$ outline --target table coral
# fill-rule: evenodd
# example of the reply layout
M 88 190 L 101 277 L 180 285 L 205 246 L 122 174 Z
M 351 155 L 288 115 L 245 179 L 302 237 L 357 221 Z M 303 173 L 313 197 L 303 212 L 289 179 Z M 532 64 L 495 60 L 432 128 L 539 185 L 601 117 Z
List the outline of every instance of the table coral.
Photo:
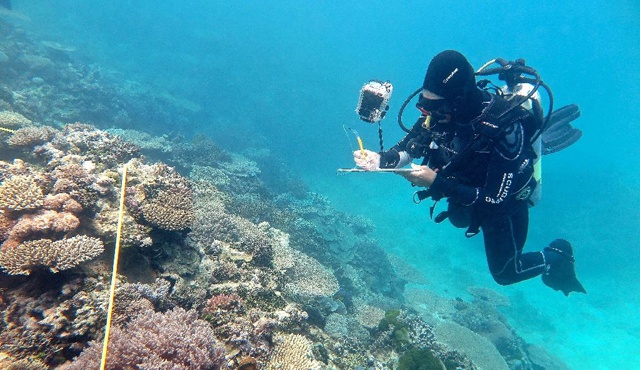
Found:
M 321 264 L 315 259 L 297 251 L 293 251 L 295 257 L 296 263 L 288 273 L 289 281 L 285 286 L 285 294 L 291 297 L 295 300 L 299 300 L 305 302 L 311 299 L 326 296 L 330 297 L 337 292 L 339 288 L 339 284 L 332 271 Z
M 49 239 L 42 239 L 30 241 L 26 241 L 14 247 L 3 247 L 0 251 L 0 265 L 8 274 L 15 275 L 29 275 L 33 269 L 43 266 L 49 268 L 52 272 L 56 272 L 72 268 L 83 262 L 96 257 L 104 251 L 104 246 L 100 239 L 81 235 L 72 238 L 53 241 Z

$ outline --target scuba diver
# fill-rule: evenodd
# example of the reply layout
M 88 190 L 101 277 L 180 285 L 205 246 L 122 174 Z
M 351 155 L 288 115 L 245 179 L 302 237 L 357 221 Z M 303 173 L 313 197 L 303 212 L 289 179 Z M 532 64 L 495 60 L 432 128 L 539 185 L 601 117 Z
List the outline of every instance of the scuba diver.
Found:
M 542 116 L 542 110 L 534 95 L 536 88 L 521 93 L 505 94 L 503 89 L 489 90 L 476 81 L 474 69 L 460 52 L 447 50 L 436 55 L 429 64 L 422 87 L 415 94 L 420 93 L 417 105 L 422 114 L 410 130 L 400 124 L 408 134 L 389 150 L 378 152 L 364 150 L 354 151 L 354 160 L 359 167 L 365 170 L 401 168 L 415 159 L 423 158 L 421 166 L 412 163 L 412 172 L 398 172 L 415 186 L 427 188 L 416 193 L 420 201 L 429 197 L 436 202 L 446 197 L 448 205 L 447 210 L 437 215 L 435 221 L 440 222 L 448 218 L 455 227 L 467 228 L 466 235 L 470 237 L 482 232 L 489 269 L 495 281 L 501 285 L 508 285 L 542 275 L 543 283 L 555 290 L 560 290 L 567 296 L 572 292 L 587 293 L 576 277 L 573 249 L 568 241 L 559 238 L 539 252 L 523 252 L 529 225 L 529 210 L 538 183 L 534 175 L 534 164 L 542 154 L 550 153 L 563 149 L 579 139 L 581 132 L 570 125 L 565 107 L 551 115 L 552 105 L 545 121 Z M 516 76 L 534 70 L 519 60 L 515 62 L 501 62 L 504 71 L 512 67 Z M 535 143 L 542 143 L 543 147 L 536 150 Z M 532 106 L 528 110 L 524 102 Z M 431 208 L 432 217 L 435 204 Z

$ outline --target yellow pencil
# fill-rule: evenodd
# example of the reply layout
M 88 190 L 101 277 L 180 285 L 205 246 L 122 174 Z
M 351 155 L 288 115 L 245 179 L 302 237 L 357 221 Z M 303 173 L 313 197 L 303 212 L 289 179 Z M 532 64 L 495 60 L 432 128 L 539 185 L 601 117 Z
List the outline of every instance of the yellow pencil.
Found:
M 363 143 L 360 137 L 358 136 L 357 135 L 357 140 L 361 151 L 362 157 L 366 159 L 367 158 L 366 153 L 364 149 Z

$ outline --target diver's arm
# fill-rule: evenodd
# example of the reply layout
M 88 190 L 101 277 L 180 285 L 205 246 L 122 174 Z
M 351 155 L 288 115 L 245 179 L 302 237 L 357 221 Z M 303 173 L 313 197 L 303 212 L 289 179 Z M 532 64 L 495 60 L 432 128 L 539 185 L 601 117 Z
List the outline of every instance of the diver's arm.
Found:
M 424 120 L 424 116 L 418 119 L 410 131 L 397 144 L 387 151 L 380 153 L 381 157 L 380 162 L 380 168 L 399 168 L 404 166 L 411 162 L 413 158 L 406 149 L 409 142 L 424 132 L 424 128 L 422 127 L 422 123 Z

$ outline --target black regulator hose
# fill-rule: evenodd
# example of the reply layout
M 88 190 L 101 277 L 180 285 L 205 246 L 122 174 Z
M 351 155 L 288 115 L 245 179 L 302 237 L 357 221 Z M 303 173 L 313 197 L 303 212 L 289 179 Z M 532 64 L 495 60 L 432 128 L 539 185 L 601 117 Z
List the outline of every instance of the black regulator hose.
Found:
M 410 95 L 408 97 L 404 102 L 401 107 L 398 114 L 398 123 L 401 129 L 409 134 L 410 130 L 410 129 L 405 126 L 402 121 L 402 117 L 404 110 L 408 104 L 416 95 L 422 91 L 422 87 L 420 87 L 414 92 Z

